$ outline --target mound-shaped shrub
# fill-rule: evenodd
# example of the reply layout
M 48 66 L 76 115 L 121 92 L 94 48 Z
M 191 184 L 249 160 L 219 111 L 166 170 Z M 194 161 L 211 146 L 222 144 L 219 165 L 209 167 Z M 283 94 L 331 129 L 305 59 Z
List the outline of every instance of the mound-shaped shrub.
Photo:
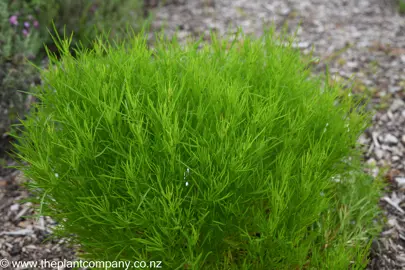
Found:
M 371 241 L 380 228 L 376 225 L 380 184 L 362 171 L 356 140 L 368 123 L 368 116 L 349 93 L 310 76 L 307 64 L 292 47 L 290 38 L 279 38 L 270 30 L 260 40 L 242 36 L 234 41 L 212 37 L 212 44 L 203 46 L 195 41 L 181 47 L 176 40 L 159 39 L 154 49 L 148 48 L 144 34 L 139 34 L 130 42 L 117 47 L 100 41 L 93 50 L 79 50 L 75 58 L 69 53 L 69 40 L 60 42 L 61 60 L 51 56 L 51 66 L 42 75 L 45 84 L 36 94 L 39 102 L 23 125 L 22 136 L 17 136 L 16 152 L 20 161 L 27 162 L 20 167 L 31 181 L 30 188 L 35 193 L 41 214 L 53 216 L 60 224 L 60 232 L 81 244 L 84 258 L 96 260 L 161 261 L 164 269 L 362 269 L 366 264 Z

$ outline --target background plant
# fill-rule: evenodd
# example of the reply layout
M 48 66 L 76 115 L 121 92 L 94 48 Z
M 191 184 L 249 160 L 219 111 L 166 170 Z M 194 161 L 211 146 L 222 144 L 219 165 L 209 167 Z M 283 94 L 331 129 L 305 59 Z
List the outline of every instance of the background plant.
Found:
M 400 14 L 405 14 L 405 1 L 403 0 L 398 0 L 398 6 Z
M 102 32 L 109 32 L 111 38 L 122 38 L 127 26 L 129 26 L 134 29 L 139 29 L 143 21 L 143 5 L 141 0 L 130 1 L 126 0 L 103 1 L 99 0 L 70 0 L 66 1 L 56 0 L 35 0 L 23 1 L 12 0 L 3 2 L 2 1 L 3 19 L 2 27 L 6 29 L 10 28 L 24 37 L 30 37 L 31 39 L 23 39 L 25 44 L 30 44 L 22 50 L 17 50 L 26 52 L 27 50 L 34 55 L 42 48 L 43 43 L 49 43 L 53 41 L 49 32 L 54 30 L 53 23 L 55 24 L 57 33 L 69 35 L 74 32 L 74 43 L 79 42 L 86 47 L 91 47 L 95 37 Z M 15 37 L 8 32 L 4 32 L 2 39 L 3 43 L 8 45 L 5 47 L 10 51 L 16 47 L 15 42 L 22 39 Z M 7 41 L 13 38 L 13 42 Z M 12 55 L 17 53 L 8 53 Z
M 42 0 L 32 0 L 32 4 L 36 6 L 41 12 L 41 18 L 40 22 L 49 27 L 53 21 L 59 34 L 65 33 L 69 36 L 73 31 L 74 35 L 73 43 L 80 43 L 86 47 L 91 47 L 94 40 L 98 34 L 108 32 L 111 39 L 119 39 L 124 38 L 128 26 L 134 29 L 139 29 L 144 20 L 143 15 L 143 0 L 115 0 L 111 1 L 95 0 L 69 0 L 65 1 L 57 0 L 46 1 Z M 53 42 L 49 35 L 47 35 L 48 41 Z
M 17 115 L 26 113 L 27 103 L 30 97 L 17 90 L 28 90 L 30 86 L 38 80 L 38 75 L 35 69 L 28 63 L 27 58 L 33 61 L 41 46 L 41 39 L 40 34 L 36 26 L 38 22 L 32 13 L 27 11 L 28 7 L 23 1 L 19 1 L 20 5 L 16 5 L 17 1 L 10 2 L 1 0 L 0 5 L 0 135 L 9 130 L 10 124 L 17 120 Z
M 40 101 L 23 125 L 22 136 L 17 136 L 17 157 L 30 165 L 18 167 L 31 179 L 30 188 L 35 193 L 41 214 L 53 216 L 60 224 L 61 235 L 73 235 L 84 251 L 82 257 L 103 260 L 162 260 L 166 269 L 360 269 L 365 268 L 371 239 L 379 232 L 376 223 L 380 184 L 362 172 L 356 139 L 367 126 L 368 117 L 347 91 L 342 94 L 339 87 L 309 76 L 308 66 L 291 47 L 291 39 L 279 41 L 271 31 L 258 40 L 243 36 L 236 42 L 212 36 L 213 44 L 198 50 L 199 44 L 192 42 L 183 48 L 175 40 L 159 39 L 154 50 L 148 49 L 143 33 L 117 48 L 99 40 L 92 51 L 79 50 L 75 58 L 70 53 L 70 39 L 57 43 L 62 56 L 60 60 L 50 53 L 51 67 L 42 73 L 44 85 L 36 95 Z
M 119 39 L 124 37 L 123 33 L 127 26 L 137 29 L 143 20 L 142 0 L 115 0 L 111 1 L 91 0 L 70 0 L 66 1 L 56 0 L 9 0 L 0 2 L 0 136 L 10 130 L 10 124 L 15 122 L 18 115 L 22 117 L 26 114 L 32 100 L 31 96 L 25 94 L 32 86 L 39 83 L 38 72 L 28 61 L 32 61 L 39 66 L 45 65 L 43 60 L 46 55 L 44 49 L 44 44 L 48 45 L 51 49 L 55 47 L 52 43 L 51 33 L 65 34 L 69 36 L 73 31 L 75 35 L 72 44 L 80 44 L 85 47 L 91 47 L 95 37 L 100 30 L 109 31 L 107 38 Z M 0 149 L 0 155 L 2 157 L 4 149 Z

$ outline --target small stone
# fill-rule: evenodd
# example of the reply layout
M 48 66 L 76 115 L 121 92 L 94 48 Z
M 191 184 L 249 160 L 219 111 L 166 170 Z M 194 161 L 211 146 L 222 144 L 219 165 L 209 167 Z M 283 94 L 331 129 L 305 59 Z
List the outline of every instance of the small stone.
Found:
M 286 7 L 282 9 L 280 13 L 281 15 L 286 16 L 291 12 L 291 9 L 287 7 Z
M 299 42 L 298 44 L 298 48 L 302 49 L 307 48 L 311 45 L 310 44 L 309 42 Z
M 33 230 L 29 229 L 22 229 L 20 230 L 7 232 L 7 231 L 0 232 L 0 235 L 7 235 L 18 236 L 22 236 L 20 235 L 25 236 L 30 235 L 34 233 Z
M 384 138 L 384 142 L 390 144 L 397 144 L 398 142 L 398 140 L 394 135 L 390 134 L 386 134 Z
M 374 153 L 378 160 L 382 159 L 384 155 L 384 151 L 383 150 L 379 148 L 375 148 L 374 151 Z
M 392 122 L 393 117 L 394 117 L 391 111 L 390 110 L 387 112 L 387 116 L 390 122 L 391 120 Z
M 8 184 L 7 180 L 1 177 L 0 178 L 0 188 L 5 187 L 8 185 Z
M 25 220 L 20 222 L 19 221 L 18 226 L 23 228 L 27 228 L 31 225 L 31 221 L 29 220 Z
M 405 145 L 405 135 L 402 135 L 401 139 L 402 143 L 404 143 Z
M 395 180 L 399 187 L 404 187 L 405 185 L 405 177 L 396 177 Z
M 14 211 L 12 212 L 17 211 L 18 211 L 20 206 L 19 204 L 13 204 L 12 206 L 11 204 L 10 211 Z
M 0 253 L 1 257 L 6 258 L 10 256 L 10 254 L 4 250 L 0 250 Z
M 400 108 L 404 108 L 405 106 L 405 102 L 401 99 L 395 99 L 391 105 L 389 109 L 389 111 L 395 112 L 396 111 L 400 109 Z
M 390 93 L 395 93 L 401 90 L 403 88 L 399 86 L 390 86 L 388 90 Z
M 15 255 L 21 254 L 22 249 L 18 244 L 14 244 L 11 249 L 10 251 L 10 255 L 13 256 L 17 256 Z
M 364 134 L 360 135 L 360 136 L 358 140 L 359 143 L 363 145 L 368 145 L 370 140 L 367 138 L 365 134 Z
M 393 226 L 397 225 L 397 222 L 395 218 L 390 218 L 387 222 L 388 225 L 390 225 L 390 227 L 395 227 Z
M 357 68 L 358 67 L 358 63 L 353 61 L 348 61 L 346 65 L 350 68 Z
M 31 244 L 24 247 L 27 249 L 30 249 L 33 250 L 38 248 L 34 245 Z
M 382 150 L 392 152 L 392 147 L 389 146 L 389 145 L 383 144 L 385 145 L 381 145 L 381 148 Z
M 394 156 L 392 156 L 392 161 L 394 161 L 395 162 L 400 160 L 400 157 L 396 155 Z
M 379 140 L 378 137 L 379 137 L 378 134 L 379 133 L 373 132 L 372 133 L 372 137 L 375 147 L 379 148 L 380 146 Z

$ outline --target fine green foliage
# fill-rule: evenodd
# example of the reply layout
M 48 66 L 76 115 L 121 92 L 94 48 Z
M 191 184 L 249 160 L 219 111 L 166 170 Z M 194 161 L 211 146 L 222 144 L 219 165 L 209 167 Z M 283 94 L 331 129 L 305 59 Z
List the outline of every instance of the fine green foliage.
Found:
M 380 182 L 363 173 L 356 141 L 367 125 L 369 117 L 346 90 L 343 94 L 339 87 L 310 77 L 308 66 L 292 48 L 290 38 L 279 38 L 271 30 L 259 40 L 240 35 L 233 40 L 211 37 L 212 44 L 203 46 L 195 41 L 181 47 L 177 41 L 159 38 L 154 49 L 149 49 L 143 32 L 127 43 L 113 46 L 99 40 L 93 50 L 80 50 L 72 57 L 69 46 L 71 39 L 57 42 L 62 57 L 58 60 L 52 54 L 50 68 L 42 73 L 44 84 L 36 95 L 40 101 L 27 119 L 22 122 L 22 136 L 16 135 L 16 157 L 27 165 L 18 166 L 31 181 L 29 187 L 36 196 L 40 214 L 50 215 L 60 223 L 60 234 L 73 237 L 84 251 L 81 257 L 102 260 L 129 260 L 162 261 L 163 269 L 363 269 L 366 265 L 371 240 L 379 232 L 377 203 L 380 195 Z

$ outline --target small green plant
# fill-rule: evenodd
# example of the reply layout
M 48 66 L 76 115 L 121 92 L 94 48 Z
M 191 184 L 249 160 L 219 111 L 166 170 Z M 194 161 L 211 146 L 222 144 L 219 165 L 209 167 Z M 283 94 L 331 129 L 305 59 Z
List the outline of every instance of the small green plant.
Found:
M 193 41 L 181 47 L 175 39 L 158 38 L 155 49 L 148 48 L 144 33 L 139 34 L 128 43 L 113 47 L 107 42 L 98 41 L 93 50 L 78 50 L 74 58 L 70 51 L 71 39 L 57 42 L 62 57 L 58 60 L 50 52 L 51 65 L 42 74 L 44 84 L 36 94 L 39 101 L 27 119 L 22 122 L 21 136 L 16 134 L 16 159 L 29 165 L 18 166 L 31 181 L 29 185 L 41 214 L 51 216 L 59 222 L 61 235 L 72 236 L 84 252 L 80 256 L 92 260 L 161 261 L 165 269 L 365 269 L 371 241 L 379 232 L 377 203 L 380 195 L 380 182 L 363 173 L 356 141 L 367 125 L 369 117 L 348 92 L 340 93 L 339 86 L 311 77 L 298 52 L 291 48 L 291 38 L 279 38 L 270 30 L 260 40 L 241 35 L 232 40 L 211 35 L 212 45 L 203 45 Z
M 398 0 L 398 7 L 399 13 L 403 15 L 404 13 L 405 15 L 405 0 Z

